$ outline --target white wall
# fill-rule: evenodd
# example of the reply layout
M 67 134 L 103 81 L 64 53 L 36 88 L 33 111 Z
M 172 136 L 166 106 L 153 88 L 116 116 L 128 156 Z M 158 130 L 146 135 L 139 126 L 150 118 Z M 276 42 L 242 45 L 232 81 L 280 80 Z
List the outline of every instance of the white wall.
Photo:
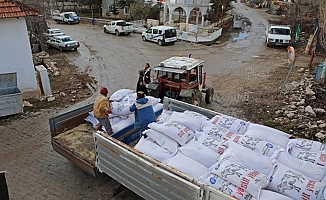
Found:
M 0 74 L 16 72 L 17 74 L 17 82 L 18 88 L 22 91 L 33 91 L 38 89 L 32 56 L 27 30 L 25 19 L 21 17 L 21 18 L 0 19 Z

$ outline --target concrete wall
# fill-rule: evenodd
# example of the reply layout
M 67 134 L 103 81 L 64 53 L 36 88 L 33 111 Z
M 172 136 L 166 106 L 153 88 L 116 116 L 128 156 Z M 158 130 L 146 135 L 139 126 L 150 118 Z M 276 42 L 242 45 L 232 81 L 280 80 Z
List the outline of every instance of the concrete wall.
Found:
M 24 93 L 25 92 L 29 93 L 33 92 L 38 91 L 38 86 L 37 84 L 34 66 L 32 58 L 32 54 L 27 31 L 26 23 L 24 18 L 10 18 L 8 19 L 0 19 L 0 28 L 1 26 L 0 35 L 0 74 L 16 72 L 17 74 L 17 85 L 20 90 Z

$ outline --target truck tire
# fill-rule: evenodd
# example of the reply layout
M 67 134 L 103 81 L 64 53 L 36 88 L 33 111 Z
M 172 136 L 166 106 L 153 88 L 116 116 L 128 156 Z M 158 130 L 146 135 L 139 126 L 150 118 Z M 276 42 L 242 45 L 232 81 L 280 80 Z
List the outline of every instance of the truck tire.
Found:
M 202 93 L 197 89 L 198 90 L 194 90 L 191 104 L 195 105 L 196 106 L 201 106 L 202 102 Z
M 104 33 L 108 33 L 107 29 L 105 27 L 104 29 Z
M 147 40 L 145 36 L 142 36 L 142 39 L 145 43 Z
M 69 26 L 71 23 L 69 20 L 68 22 Z
M 54 19 L 55 23 L 59 23 L 59 20 L 55 19 L 55 21 Z
M 115 30 L 115 35 L 119 36 L 120 34 L 118 30 Z
M 162 40 L 158 40 L 158 45 L 161 46 L 163 45 L 163 41 Z
M 64 52 L 63 51 L 62 47 L 59 47 L 60 52 Z
M 206 104 L 210 104 L 212 101 L 214 94 L 214 89 L 212 87 L 208 87 L 210 88 L 207 88 L 206 92 L 205 99 Z

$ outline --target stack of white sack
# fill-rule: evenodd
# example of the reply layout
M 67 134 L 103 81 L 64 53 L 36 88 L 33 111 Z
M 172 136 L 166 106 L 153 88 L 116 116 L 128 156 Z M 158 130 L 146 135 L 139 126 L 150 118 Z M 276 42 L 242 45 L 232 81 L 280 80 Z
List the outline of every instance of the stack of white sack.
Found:
M 171 152 L 163 148 L 155 142 L 155 141 L 148 137 L 147 138 L 143 137 L 141 137 L 141 138 L 135 146 L 134 148 L 148 156 L 149 156 L 159 161 L 162 161 L 168 157 L 172 154 Z
M 112 128 L 115 133 L 135 123 L 135 120 L 134 115 L 129 109 L 136 101 L 136 99 L 137 93 L 130 89 L 120 89 L 112 94 L 109 98 L 110 100 L 115 101 L 110 103 L 112 114 L 109 114 L 109 119 L 111 123 Z M 163 104 L 161 103 L 159 98 L 157 98 L 150 96 L 146 96 L 152 104 L 154 112 L 158 112 L 158 111 L 163 109 Z M 93 127 L 97 127 L 98 121 L 94 116 L 93 110 L 92 112 L 89 112 L 89 115 L 84 119 L 88 122 L 92 123 Z M 102 129 L 105 130 L 104 126 Z
M 176 169 L 237 199 L 249 200 L 264 199 L 262 200 L 286 199 L 325 199 L 326 163 L 324 153 L 326 145 L 318 142 L 304 139 L 289 139 L 290 135 L 279 130 L 224 115 L 217 115 L 210 119 L 198 113 L 190 111 L 180 112 L 164 110 L 156 122 L 149 124 L 150 129 L 145 132 L 151 142 L 168 151 L 169 155 L 165 154 L 159 158 L 164 163 Z M 153 152 L 148 151 L 145 155 L 149 155 Z
M 273 171 L 275 167 L 275 159 L 262 155 L 238 144 L 233 142 L 229 142 L 229 148 L 225 152 L 214 165 L 209 168 L 210 173 L 200 178 L 203 182 L 208 184 L 224 192 L 230 192 L 226 194 L 236 197 L 240 199 L 246 199 L 243 197 L 247 196 L 249 198 L 253 197 L 256 199 L 260 199 L 260 193 L 262 189 L 267 187 L 269 183 L 269 178 Z M 218 179 L 213 180 L 215 175 L 224 180 L 223 184 L 231 183 L 233 187 L 237 189 L 236 191 L 228 191 L 220 187 L 221 181 L 217 182 Z M 218 184 L 218 185 L 215 184 L 215 180 Z
M 288 152 L 293 156 L 301 160 L 307 161 L 321 166 L 326 166 L 326 159 L 325 144 L 320 143 L 320 142 L 303 139 L 291 139 L 287 147 Z

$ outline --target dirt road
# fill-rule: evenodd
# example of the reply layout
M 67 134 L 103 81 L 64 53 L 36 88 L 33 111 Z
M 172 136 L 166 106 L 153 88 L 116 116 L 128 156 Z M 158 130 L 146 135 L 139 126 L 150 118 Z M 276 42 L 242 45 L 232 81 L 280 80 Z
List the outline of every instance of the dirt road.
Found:
M 114 35 L 104 34 L 101 27 L 91 28 L 90 24 L 69 25 L 63 24 L 49 24 L 53 27 L 61 28 L 66 34 L 72 36 L 81 42 L 81 46 L 77 52 L 66 52 L 65 54 L 72 63 L 78 66 L 81 71 L 89 74 L 97 80 L 97 90 L 102 86 L 109 87 L 110 93 L 122 88 L 129 88 L 134 89 L 139 69 L 143 67 L 144 63 L 148 62 L 153 66 L 166 58 L 180 54 L 189 55 L 205 60 L 205 69 L 208 75 L 208 81 L 215 89 L 216 94 L 211 108 L 220 112 L 234 116 L 241 114 L 241 108 L 247 100 L 251 100 L 256 94 L 251 92 L 258 88 L 264 91 L 277 88 L 288 69 L 285 65 L 286 61 L 286 52 L 284 48 L 266 48 L 264 42 L 264 33 L 267 21 L 261 11 L 257 11 L 236 2 L 235 7 L 236 12 L 245 16 L 250 22 L 245 30 L 247 37 L 234 42 L 232 36 L 228 42 L 218 45 L 208 46 L 188 43 L 180 41 L 174 45 L 161 47 L 156 44 L 142 41 L 139 34 L 118 37 Z M 5 169 L 11 199 L 15 200 L 26 199 L 45 199 L 49 200 L 66 199 L 109 199 L 114 191 L 114 182 L 110 177 L 104 176 L 98 179 L 87 174 L 60 155 L 53 151 L 50 142 L 50 134 L 48 120 L 53 115 L 93 101 L 94 95 L 84 101 L 64 109 L 46 109 L 13 117 L 0 120 L 0 171 Z M 274 84 L 270 84 L 272 72 L 281 67 L 285 73 L 279 75 Z M 136 200 L 141 198 L 130 192 L 119 198 Z M 306 58 L 299 58 L 299 64 L 303 66 L 307 63 Z

